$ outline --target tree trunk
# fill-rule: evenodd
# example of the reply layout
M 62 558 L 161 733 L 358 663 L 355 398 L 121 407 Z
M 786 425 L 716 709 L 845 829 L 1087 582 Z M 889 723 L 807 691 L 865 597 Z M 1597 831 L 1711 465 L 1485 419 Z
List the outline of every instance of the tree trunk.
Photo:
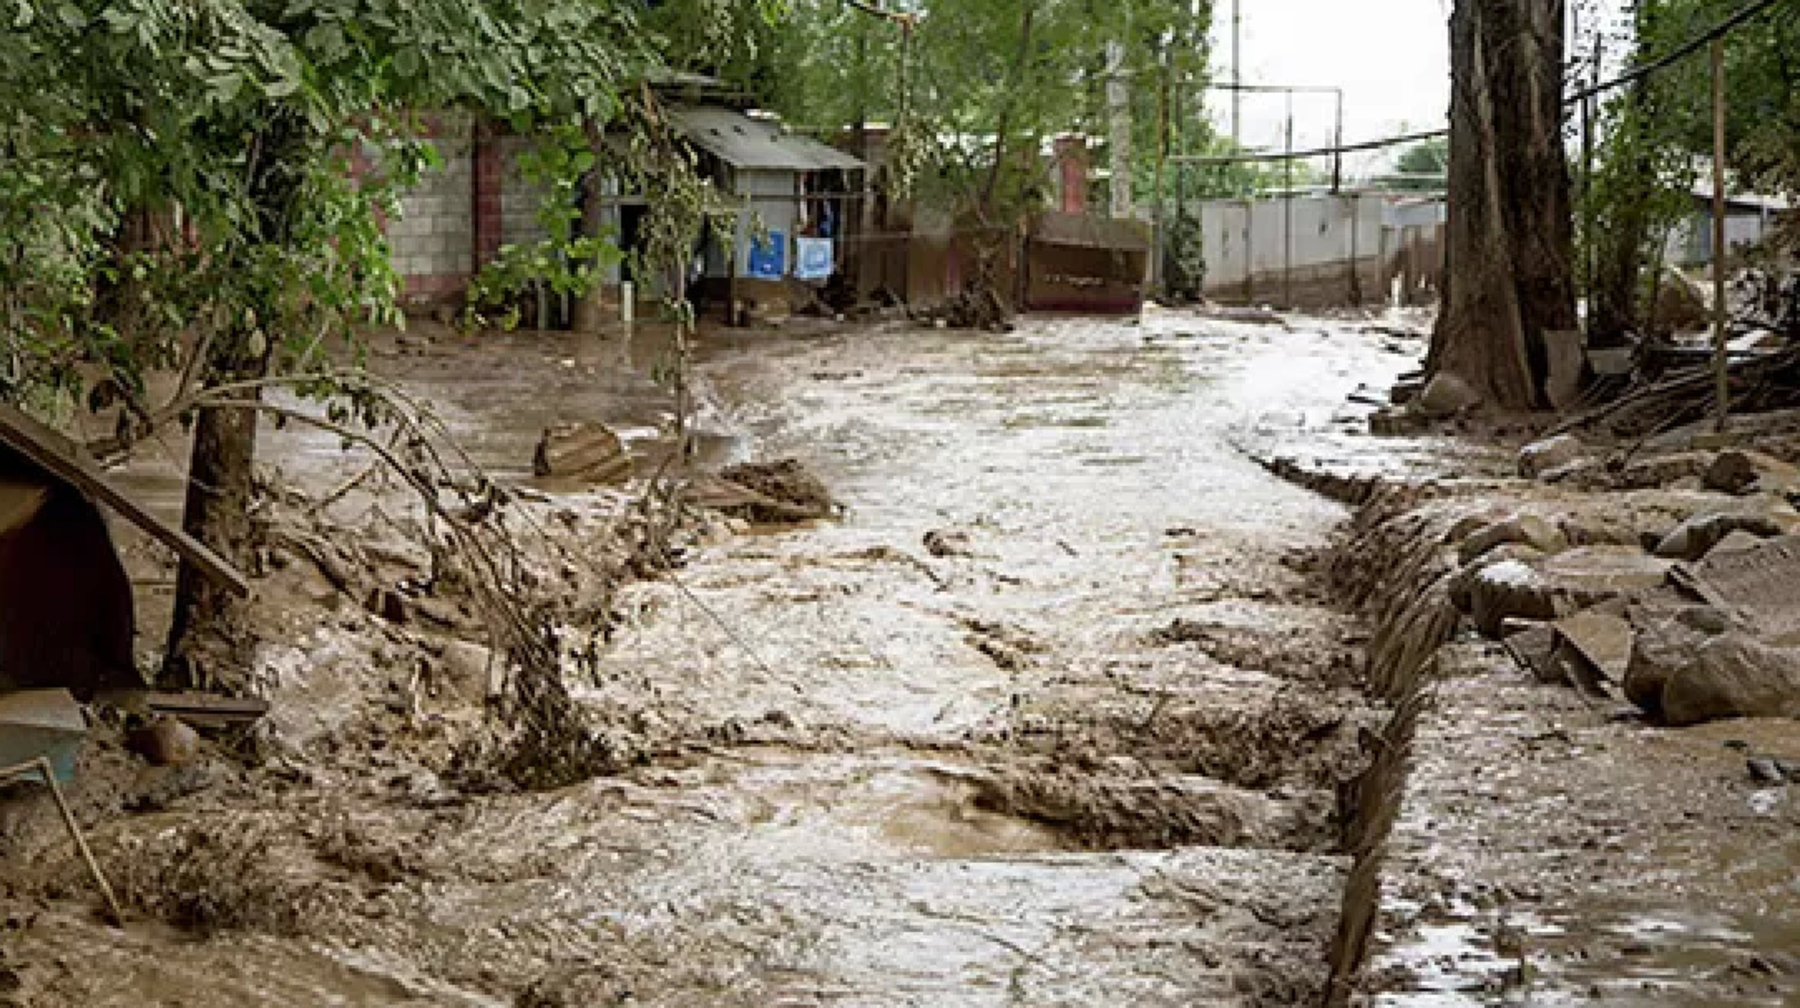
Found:
M 1558 0 L 1458 0 L 1450 23 L 1453 82 L 1448 216 L 1447 287 L 1428 362 L 1430 372 L 1456 374 L 1502 409 L 1537 409 L 1548 405 L 1549 334 L 1576 329 L 1569 180 L 1561 137 L 1563 3 Z
M 248 249 L 244 257 L 245 303 L 233 305 L 239 315 L 215 340 L 206 368 L 206 386 L 258 379 L 267 374 L 290 296 L 280 266 L 268 273 L 269 247 L 286 244 L 307 168 L 308 135 L 303 122 L 289 115 L 270 118 L 250 147 L 247 169 L 249 187 L 258 217 L 257 237 L 264 247 Z M 258 412 L 254 405 L 201 408 L 197 412 L 183 519 L 184 529 L 228 561 L 245 568 L 252 558 L 256 532 L 251 519 Z M 256 639 L 246 600 L 234 596 L 184 560 L 178 573 L 173 618 L 165 651 L 162 681 L 179 687 L 243 693 L 251 689 L 251 665 Z M 260 396 L 250 392 L 233 397 L 253 403 Z
M 254 407 L 206 408 L 198 411 L 184 510 L 184 528 L 227 560 L 242 565 L 251 557 L 256 534 L 250 518 L 258 413 Z M 163 681 L 185 688 L 244 693 L 248 688 L 256 638 L 243 601 L 185 561 L 178 571 L 173 621 L 165 654 Z M 267 369 L 267 350 L 258 356 L 218 354 L 209 367 L 210 383 L 260 378 Z M 234 333 L 222 342 L 240 348 L 251 342 L 245 334 Z

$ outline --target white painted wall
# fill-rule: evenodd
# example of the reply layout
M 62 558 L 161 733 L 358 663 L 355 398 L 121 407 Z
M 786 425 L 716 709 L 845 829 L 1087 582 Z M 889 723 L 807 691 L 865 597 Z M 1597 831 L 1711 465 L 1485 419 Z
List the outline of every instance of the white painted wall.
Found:
M 1328 196 L 1205 201 L 1200 206 L 1207 289 L 1241 287 L 1250 272 L 1259 280 L 1280 276 L 1289 265 L 1296 270 L 1349 263 L 1353 255 L 1358 259 L 1373 259 L 1381 253 L 1386 200 L 1373 196 Z

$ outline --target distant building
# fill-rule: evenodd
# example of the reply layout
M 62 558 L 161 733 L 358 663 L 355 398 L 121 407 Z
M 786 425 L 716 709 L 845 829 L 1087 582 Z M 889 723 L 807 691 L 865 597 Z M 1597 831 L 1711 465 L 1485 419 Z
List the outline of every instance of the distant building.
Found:
M 1669 234 L 1665 247 L 1665 258 L 1668 264 L 1681 267 L 1692 267 L 1711 263 L 1713 256 L 1713 192 L 1709 181 L 1695 186 L 1692 192 L 1692 207 Z M 1761 243 L 1779 220 L 1795 211 L 1794 201 L 1787 197 L 1745 193 L 1726 195 L 1725 246 L 1733 250 Z
M 673 124 L 694 148 L 701 168 L 722 194 L 739 204 L 734 234 L 727 240 L 708 234 L 698 251 L 700 291 L 721 299 L 743 296 L 772 297 L 790 280 L 821 282 L 840 266 L 844 255 L 843 230 L 857 213 L 863 163 L 853 156 L 797 133 L 746 108 L 747 102 L 712 79 L 683 75 L 656 82 Z M 395 268 L 403 282 L 402 300 L 416 306 L 459 301 L 473 276 L 506 246 L 533 243 L 544 237 L 538 218 L 546 194 L 519 170 L 531 138 L 513 134 L 498 122 L 446 114 L 429 121 L 428 135 L 437 143 L 442 163 L 401 198 L 401 214 L 384 225 Z M 602 186 L 600 222 L 627 251 L 635 247 L 648 204 L 643 194 L 620 193 L 601 165 L 592 182 Z M 616 293 L 620 282 L 634 279 L 639 296 L 654 295 L 666 278 L 634 277 L 628 263 L 611 267 L 603 285 Z

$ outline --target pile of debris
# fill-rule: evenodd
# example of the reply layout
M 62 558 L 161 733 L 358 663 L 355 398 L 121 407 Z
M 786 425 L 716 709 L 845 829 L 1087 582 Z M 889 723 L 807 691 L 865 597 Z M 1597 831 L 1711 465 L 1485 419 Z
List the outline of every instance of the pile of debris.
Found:
M 1726 717 L 1800 717 L 1800 483 L 1800 466 L 1758 451 L 1697 449 L 1642 460 L 1628 467 L 1592 457 L 1579 440 L 1563 436 L 1526 446 L 1520 457 L 1521 475 L 1549 483 L 1607 483 L 1613 492 L 1562 497 L 1468 518 L 1450 532 L 1461 566 L 1451 597 L 1484 635 L 1500 640 L 1523 667 L 1545 681 L 1566 684 L 1595 696 L 1631 701 L 1649 717 L 1670 725 L 1688 725 Z
M 788 458 L 769 463 L 744 463 L 724 468 L 716 476 L 700 475 L 692 478 L 683 489 L 682 497 L 687 502 L 756 524 L 787 524 L 831 517 L 838 512 L 838 506 L 823 483 L 796 459 Z

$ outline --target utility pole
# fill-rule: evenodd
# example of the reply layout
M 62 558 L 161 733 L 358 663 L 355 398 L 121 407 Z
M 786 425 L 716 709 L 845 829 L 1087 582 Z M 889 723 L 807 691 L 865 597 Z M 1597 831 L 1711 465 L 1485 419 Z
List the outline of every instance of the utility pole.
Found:
M 1293 93 L 1290 89 L 1286 96 L 1286 118 L 1284 148 L 1283 226 L 1284 234 L 1283 261 L 1283 291 L 1284 307 L 1291 309 L 1294 305 L 1292 285 L 1292 269 L 1293 232 L 1292 219 L 1293 197 L 1293 140 L 1294 134 Z
M 1341 189 L 1342 179 L 1343 139 L 1344 117 L 1343 94 L 1342 89 L 1334 89 L 1336 102 L 1333 147 L 1338 149 L 1334 150 L 1332 162 L 1331 194 L 1338 195 Z
M 1723 434 L 1726 428 L 1729 406 L 1726 283 L 1725 173 L 1726 123 L 1724 40 L 1722 36 L 1713 40 L 1711 48 L 1711 72 L 1713 127 L 1713 159 L 1712 240 L 1714 303 L 1715 430 Z
M 1131 133 L 1129 90 L 1125 77 L 1125 46 L 1117 40 L 1107 42 L 1108 77 L 1106 88 L 1109 113 L 1110 183 L 1110 204 L 1112 217 L 1122 219 L 1130 217 L 1132 210 L 1130 139 Z
M 1232 39 L 1231 43 L 1232 65 L 1232 86 L 1231 138 L 1234 151 L 1241 148 L 1241 102 L 1242 98 L 1241 55 L 1241 29 L 1240 0 L 1232 0 Z

